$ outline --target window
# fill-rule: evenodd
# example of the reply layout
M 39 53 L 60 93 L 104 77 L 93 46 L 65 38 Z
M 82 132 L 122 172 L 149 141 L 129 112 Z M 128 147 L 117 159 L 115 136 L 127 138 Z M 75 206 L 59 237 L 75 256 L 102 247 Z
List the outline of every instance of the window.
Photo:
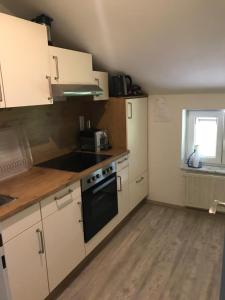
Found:
M 186 138 L 186 160 L 193 151 L 196 144 L 198 146 L 199 152 L 203 163 L 208 164 L 223 164 L 223 150 L 224 128 L 224 113 L 221 109 L 221 111 L 187 111 Z M 224 163 L 225 161 L 225 154 L 224 156 Z

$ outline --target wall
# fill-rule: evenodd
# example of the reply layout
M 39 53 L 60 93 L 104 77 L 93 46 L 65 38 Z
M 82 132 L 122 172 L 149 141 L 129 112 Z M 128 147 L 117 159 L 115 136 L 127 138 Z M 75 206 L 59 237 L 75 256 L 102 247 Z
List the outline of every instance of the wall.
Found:
M 91 97 L 76 98 L 69 99 L 65 102 L 56 102 L 52 105 L 24 107 L 8 109 L 0 109 L 0 129 L 12 126 L 23 126 L 30 143 L 33 159 L 35 164 L 69 152 L 79 147 L 79 116 L 84 115 L 86 122 L 89 118 L 93 126 L 97 128 L 107 129 L 109 133 L 109 140 L 113 147 L 126 149 L 126 124 L 125 101 L 117 99 L 112 99 L 108 101 L 93 101 Z
M 225 94 L 188 94 L 184 95 L 173 95 L 153 96 L 149 97 L 149 150 L 149 198 L 156 201 L 178 205 L 183 205 L 185 192 L 183 173 L 180 169 L 182 125 L 182 109 L 225 109 Z
M 29 140 L 31 147 L 34 163 L 38 163 L 42 161 L 47 160 L 60 155 L 66 153 L 79 146 L 78 139 L 78 133 L 79 129 L 78 116 L 83 115 L 89 120 L 90 114 L 88 108 L 88 99 L 78 99 L 69 101 L 54 103 L 53 105 L 25 107 L 8 109 L 0 109 L 0 129 L 5 127 L 14 126 L 23 126 Z

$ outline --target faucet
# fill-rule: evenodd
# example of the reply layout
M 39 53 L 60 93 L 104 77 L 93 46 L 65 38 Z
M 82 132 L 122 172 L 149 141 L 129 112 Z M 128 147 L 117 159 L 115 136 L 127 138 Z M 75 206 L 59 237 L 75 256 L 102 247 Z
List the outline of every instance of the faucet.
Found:
M 212 205 L 209 209 L 209 214 L 216 214 L 217 208 L 217 206 L 221 206 L 225 207 L 225 202 L 224 202 L 217 200 L 213 200 L 213 204 Z

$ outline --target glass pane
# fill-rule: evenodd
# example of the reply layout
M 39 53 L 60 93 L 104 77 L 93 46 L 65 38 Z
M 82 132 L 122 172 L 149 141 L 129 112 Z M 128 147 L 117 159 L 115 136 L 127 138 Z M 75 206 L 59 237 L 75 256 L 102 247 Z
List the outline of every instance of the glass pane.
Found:
M 197 117 L 196 119 L 195 128 L 194 143 L 195 145 L 199 145 L 199 151 L 201 156 L 204 157 L 215 158 L 216 156 L 217 144 L 217 134 L 218 118 L 214 117 Z

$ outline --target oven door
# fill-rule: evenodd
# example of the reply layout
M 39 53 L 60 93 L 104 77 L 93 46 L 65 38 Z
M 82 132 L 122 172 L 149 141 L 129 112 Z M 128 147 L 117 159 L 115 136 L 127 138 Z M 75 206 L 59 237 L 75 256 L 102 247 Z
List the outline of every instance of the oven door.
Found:
M 114 216 L 118 214 L 117 186 L 116 173 L 114 173 L 99 183 L 92 187 L 82 192 L 82 208 L 83 212 L 84 232 L 84 239 L 86 243 L 111 220 Z

